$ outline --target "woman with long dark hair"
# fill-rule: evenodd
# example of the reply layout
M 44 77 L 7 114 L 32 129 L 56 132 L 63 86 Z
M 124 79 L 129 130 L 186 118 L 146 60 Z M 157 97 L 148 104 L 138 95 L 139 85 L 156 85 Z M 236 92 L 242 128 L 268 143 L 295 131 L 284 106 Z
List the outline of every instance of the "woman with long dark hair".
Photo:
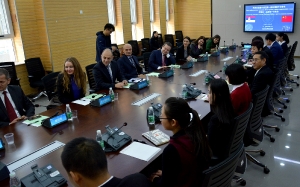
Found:
M 179 61 L 190 61 L 192 59 L 191 54 L 190 41 L 190 37 L 186 36 L 187 37 L 184 37 L 183 41 L 183 45 L 180 46 L 177 51 L 176 56 L 176 60 Z
M 234 109 L 232 105 L 229 88 L 225 80 L 221 79 L 216 79 L 211 81 L 208 92 L 209 93 L 208 97 L 209 103 L 211 107 L 211 111 L 215 114 L 211 118 L 208 127 L 207 137 L 214 156 L 218 157 L 220 159 L 224 159 L 229 155 L 226 155 L 226 150 L 228 149 L 228 145 L 230 138 L 233 125 L 233 120 L 235 116 Z
M 150 43 L 150 49 L 151 51 L 160 49 L 159 42 L 158 40 L 159 36 L 157 31 L 153 31 L 152 38 L 151 36 Z
M 78 61 L 75 57 L 70 57 L 65 60 L 63 72 L 58 75 L 57 82 L 57 88 L 58 98 L 60 102 L 66 104 L 85 96 L 86 90 L 86 76 L 81 67 L 79 62 Z
M 216 35 L 211 38 L 207 40 L 206 45 L 206 52 L 209 52 L 217 50 L 217 47 L 221 46 L 219 44 L 221 39 L 220 35 Z
M 289 44 L 289 37 L 287 36 L 288 35 L 282 32 L 280 32 L 276 34 L 276 38 L 277 42 L 281 45 L 283 52 L 284 55 L 286 55 L 288 50 L 288 48 L 287 44 Z
M 185 100 L 181 98 L 170 97 L 166 100 L 162 109 L 161 122 L 164 128 L 173 132 L 173 136 L 171 137 L 169 145 L 164 150 L 162 156 L 162 169 L 151 175 L 151 179 L 154 183 L 155 186 L 166 186 L 170 187 L 177 186 L 183 187 L 184 186 L 199 186 L 199 176 L 201 176 L 202 171 L 208 168 L 210 159 L 211 158 L 210 149 L 199 117 L 197 112 L 191 108 Z
M 199 55 L 205 52 L 205 48 L 206 46 L 205 42 L 205 38 L 204 36 L 200 36 L 198 39 L 191 43 L 190 47 L 191 49 L 191 56 L 194 58 L 199 58 Z

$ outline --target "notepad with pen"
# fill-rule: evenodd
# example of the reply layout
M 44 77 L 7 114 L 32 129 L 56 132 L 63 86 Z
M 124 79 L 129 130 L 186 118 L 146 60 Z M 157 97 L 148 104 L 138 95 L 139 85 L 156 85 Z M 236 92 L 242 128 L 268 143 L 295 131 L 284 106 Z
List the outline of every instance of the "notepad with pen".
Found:
M 170 141 L 170 137 L 166 134 L 161 131 L 162 130 L 156 129 L 155 130 L 146 132 L 142 134 L 142 135 L 155 145 L 158 146 L 169 142 Z

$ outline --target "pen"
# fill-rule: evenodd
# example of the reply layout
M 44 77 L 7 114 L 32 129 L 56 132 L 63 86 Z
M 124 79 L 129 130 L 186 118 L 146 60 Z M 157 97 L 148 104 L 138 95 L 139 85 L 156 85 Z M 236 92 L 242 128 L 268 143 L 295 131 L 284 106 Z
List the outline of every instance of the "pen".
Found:
M 148 144 L 144 141 L 142 140 L 133 139 L 133 141 L 145 144 Z

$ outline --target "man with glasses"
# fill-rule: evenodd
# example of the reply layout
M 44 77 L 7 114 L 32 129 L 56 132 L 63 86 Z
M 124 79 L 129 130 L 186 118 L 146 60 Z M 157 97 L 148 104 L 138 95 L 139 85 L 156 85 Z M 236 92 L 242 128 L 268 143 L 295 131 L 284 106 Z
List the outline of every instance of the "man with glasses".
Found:
M 96 33 L 97 37 L 96 42 L 96 61 L 99 62 L 101 61 L 101 55 L 104 49 L 108 48 L 111 49 L 111 39 L 110 34 L 115 31 L 115 28 L 113 24 L 107 23 L 104 27 L 104 31 L 100 31 Z
M 176 61 L 175 61 L 174 57 L 170 54 L 169 53 L 172 47 L 172 44 L 168 42 L 165 42 L 161 50 L 154 50 L 151 54 L 149 60 L 149 66 L 148 71 L 150 72 L 158 70 L 162 68 L 168 68 L 166 67 L 172 64 L 175 64 Z

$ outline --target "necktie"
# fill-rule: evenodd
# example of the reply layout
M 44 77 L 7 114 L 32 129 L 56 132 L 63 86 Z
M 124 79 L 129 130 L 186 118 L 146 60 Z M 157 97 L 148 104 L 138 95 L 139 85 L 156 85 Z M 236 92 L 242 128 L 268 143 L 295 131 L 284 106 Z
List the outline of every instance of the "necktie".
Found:
M 134 67 L 135 67 L 135 64 L 132 57 L 130 55 L 129 60 L 131 62 Z
M 162 66 L 166 66 L 166 57 L 167 56 L 163 55 L 162 62 Z
M 110 65 L 110 63 L 107 68 L 111 78 L 113 84 L 114 80 L 113 82 L 113 76 L 112 71 Z
M 15 111 L 9 99 L 6 94 L 7 94 L 7 91 L 3 91 L 4 98 L 7 112 L 10 120 L 10 122 L 17 118 L 16 112 Z

